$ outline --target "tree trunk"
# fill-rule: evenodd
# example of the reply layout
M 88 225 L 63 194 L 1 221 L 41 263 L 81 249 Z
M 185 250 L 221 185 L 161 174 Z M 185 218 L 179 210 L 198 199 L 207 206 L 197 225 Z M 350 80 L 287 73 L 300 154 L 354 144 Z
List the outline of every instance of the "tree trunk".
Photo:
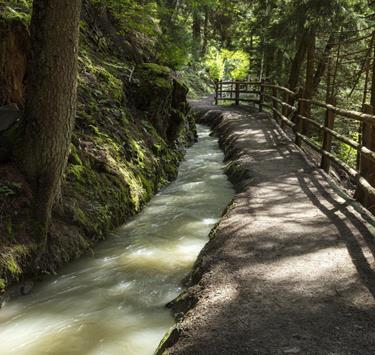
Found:
M 373 161 L 368 157 L 362 154 L 360 161 L 360 171 L 362 176 L 375 188 L 375 165 Z M 368 123 L 362 123 L 362 145 L 370 150 L 375 151 L 375 126 Z M 360 202 L 374 214 L 375 214 L 375 196 L 372 195 L 360 186 L 359 187 L 356 195 Z M 374 47 L 371 48 L 374 58 L 372 62 L 372 74 L 371 97 L 371 106 L 365 105 L 365 112 L 369 113 L 374 114 L 375 100 L 375 46 L 373 43 Z
M 293 91 L 295 91 L 297 87 L 300 76 L 303 63 L 305 59 L 307 49 L 309 32 L 308 30 L 304 30 L 299 40 L 297 48 L 298 48 L 291 65 L 289 80 L 289 89 Z
M 33 210 L 36 223 L 35 235 L 41 238 L 40 242 L 45 243 L 51 216 L 52 207 L 60 191 L 60 187 L 68 156 L 71 142 L 71 136 L 74 124 L 76 104 L 77 64 L 80 10 L 81 0 L 34 0 L 30 31 L 31 31 L 32 50 L 31 63 L 28 75 L 28 82 L 26 90 L 25 121 L 22 133 L 23 141 L 18 153 L 18 162 L 21 170 L 25 173 L 33 192 Z
M 318 90 L 321 80 L 325 73 L 327 67 L 328 59 L 332 50 L 334 46 L 335 38 L 334 33 L 332 33 L 329 38 L 328 40 L 323 54 L 319 61 L 314 77 L 312 91 L 312 95 L 314 95 Z
M 193 58 L 195 62 L 199 60 L 201 48 L 201 17 L 200 10 L 197 8 L 193 10 L 193 24 L 192 28 L 193 40 Z
M 314 74 L 315 64 L 316 37 L 314 31 L 309 31 L 309 34 L 307 44 L 307 55 L 306 74 L 306 78 L 304 90 L 304 98 L 311 99 L 313 95 Z M 302 114 L 306 117 L 311 117 L 311 104 L 305 103 L 303 112 Z M 302 128 L 302 133 L 306 135 L 308 134 L 308 129 L 309 127 L 307 122 L 303 121 Z
M 209 8 L 207 7 L 205 7 L 205 14 L 204 23 L 203 38 L 203 42 L 201 52 L 201 57 L 204 57 L 206 54 L 208 45 L 209 27 Z

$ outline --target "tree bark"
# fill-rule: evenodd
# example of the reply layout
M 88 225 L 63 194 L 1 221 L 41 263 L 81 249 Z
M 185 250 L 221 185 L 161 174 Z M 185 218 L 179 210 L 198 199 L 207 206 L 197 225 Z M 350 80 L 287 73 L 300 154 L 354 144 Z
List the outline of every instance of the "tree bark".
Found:
M 36 223 L 35 233 L 43 244 L 46 240 L 53 205 L 60 191 L 61 182 L 66 165 L 70 147 L 76 107 L 77 67 L 80 9 L 82 0 L 34 0 L 30 31 L 32 44 L 31 62 L 26 90 L 25 120 L 22 132 L 22 144 L 18 153 L 18 161 L 21 171 L 26 175 L 33 192 L 33 210 Z
M 309 34 L 307 44 L 307 55 L 306 74 L 306 78 L 304 92 L 304 98 L 311 99 L 313 95 L 314 76 L 315 62 L 316 39 L 316 35 L 313 31 L 309 31 Z M 303 115 L 306 117 L 311 117 L 311 105 L 305 102 Z M 302 129 L 302 133 L 306 135 L 308 134 L 308 129 L 309 127 L 307 122 L 303 122 Z
M 201 57 L 204 57 L 206 54 L 208 45 L 209 27 L 209 9 L 206 5 L 205 10 L 204 24 L 203 35 L 203 42 L 201 52 Z
M 335 37 L 334 33 L 331 33 L 331 34 L 328 40 L 322 56 L 319 61 L 314 77 L 313 81 L 312 94 L 313 95 L 318 91 L 319 85 L 323 76 L 324 76 L 326 69 L 327 69 L 328 59 L 333 48 L 334 47 Z
M 307 30 L 303 30 L 302 34 L 300 37 L 297 47 L 298 48 L 291 65 L 289 80 L 289 89 L 293 91 L 295 91 L 297 87 L 301 72 L 302 66 L 304 62 L 306 54 L 308 43 L 308 39 L 309 31 Z
M 193 24 L 192 28 L 193 40 L 193 57 L 194 61 L 198 61 L 200 56 L 201 46 L 201 16 L 200 12 L 198 8 L 197 8 L 193 10 Z
M 375 165 L 373 161 L 369 158 L 362 154 L 360 160 L 360 171 L 362 176 L 375 188 Z M 370 150 L 375 151 L 375 126 L 368 123 L 362 123 L 362 145 Z M 375 214 L 375 197 L 367 192 L 367 191 L 360 186 L 359 187 L 356 195 L 360 202 L 374 214 Z M 375 100 L 375 45 L 372 43 L 373 47 L 371 49 L 374 58 L 372 62 L 372 73 L 371 96 L 371 106 L 364 105 L 364 111 L 367 113 L 374 114 Z

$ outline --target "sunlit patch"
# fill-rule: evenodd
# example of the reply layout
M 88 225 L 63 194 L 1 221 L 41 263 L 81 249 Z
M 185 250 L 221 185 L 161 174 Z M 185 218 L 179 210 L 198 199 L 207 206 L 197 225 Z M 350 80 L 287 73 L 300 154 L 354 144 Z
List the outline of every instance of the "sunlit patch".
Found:
M 336 247 L 325 248 L 306 253 L 302 258 L 297 252 L 297 256 L 286 257 L 280 260 L 275 260 L 274 265 L 268 265 L 268 271 L 265 276 L 269 281 L 281 282 L 286 281 L 296 284 L 301 283 L 301 287 L 306 287 L 310 282 L 314 288 L 318 288 L 320 283 L 322 288 L 327 288 L 330 280 L 335 281 L 335 276 L 339 274 L 344 277 L 351 277 L 355 271 L 354 266 L 350 263 L 346 263 L 349 257 L 347 249 L 344 245 L 340 248 Z
M 128 269 L 135 270 L 133 269 L 142 270 L 155 270 L 159 272 L 166 273 L 177 268 L 179 269 L 191 266 L 205 243 L 205 241 L 196 239 L 196 240 L 179 239 L 177 243 L 172 243 L 168 246 L 166 244 L 164 248 L 147 248 L 132 251 L 131 253 L 127 253 L 122 255 L 119 262 L 125 267 L 124 270 Z
M 217 221 L 217 219 L 211 218 L 205 218 L 207 219 L 203 219 L 203 224 L 208 225 L 212 225 L 216 223 Z

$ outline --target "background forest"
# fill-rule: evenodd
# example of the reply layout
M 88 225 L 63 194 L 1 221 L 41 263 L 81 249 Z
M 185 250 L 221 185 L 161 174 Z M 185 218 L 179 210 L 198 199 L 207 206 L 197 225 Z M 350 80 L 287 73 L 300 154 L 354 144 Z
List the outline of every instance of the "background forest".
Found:
M 52 272 L 60 265 L 86 252 L 97 241 L 105 238 L 109 231 L 140 210 L 155 192 L 174 178 L 185 147 L 195 140 L 194 123 L 190 116 L 186 97 L 196 98 L 213 92 L 214 79 L 262 79 L 285 86 L 294 91 L 303 90 L 305 97 L 335 103 L 340 107 L 361 111 L 364 104 L 375 104 L 375 27 L 374 2 L 365 0 L 154 0 L 83 0 L 80 18 L 80 40 L 78 60 L 78 82 L 77 113 L 67 153 L 67 166 L 57 178 L 58 183 L 53 190 L 50 206 L 44 212 L 45 227 L 35 226 L 34 201 L 39 192 L 29 168 L 19 169 L 20 155 L 29 156 L 28 150 L 18 148 L 36 132 L 26 130 L 21 117 L 24 110 L 31 111 L 28 103 L 32 77 L 36 89 L 39 76 L 28 75 L 37 22 L 30 28 L 33 0 L 0 0 L 0 106 L 15 109 L 16 119 L 8 125 L 2 122 L 0 150 L 0 246 L 1 288 L 22 276 L 42 272 Z M 356 156 L 350 146 L 338 144 L 334 151 L 351 166 L 356 166 Z M 352 121 L 341 120 L 337 130 L 358 141 L 359 127 Z M 314 115 L 324 121 L 324 113 L 316 111 Z M 313 131 L 309 134 L 316 140 L 320 139 Z M 42 233 L 41 240 L 34 237 Z

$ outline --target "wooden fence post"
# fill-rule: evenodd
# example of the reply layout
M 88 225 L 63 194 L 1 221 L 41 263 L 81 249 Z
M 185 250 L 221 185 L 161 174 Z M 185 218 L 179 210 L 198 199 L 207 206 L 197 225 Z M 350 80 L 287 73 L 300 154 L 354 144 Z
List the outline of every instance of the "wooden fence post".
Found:
M 263 78 L 261 81 L 260 87 L 259 98 L 259 112 L 263 112 L 264 95 L 264 91 L 265 89 L 264 84 L 265 82 Z
M 272 101 L 272 105 L 274 109 L 273 112 L 273 117 L 276 122 L 278 122 L 278 116 L 275 110 L 276 109 L 277 111 L 278 107 L 278 103 L 277 100 L 273 99 Z M 277 98 L 278 92 L 276 88 L 274 87 L 272 87 L 272 96 L 275 98 Z
M 286 117 L 290 116 L 289 115 L 289 111 L 288 107 L 284 106 L 281 109 L 281 114 Z M 293 103 L 291 103 L 291 99 L 289 96 L 288 92 L 284 93 L 284 102 L 288 103 L 286 104 L 290 103 L 293 105 Z M 285 123 L 282 119 L 280 125 L 282 129 L 285 129 Z
M 235 85 L 235 104 L 238 106 L 240 102 L 240 85 L 238 80 L 236 80 Z
M 325 117 L 325 127 L 330 129 L 332 130 L 334 129 L 335 113 L 329 109 L 327 107 Z M 322 146 L 323 150 L 327 151 L 327 152 L 331 153 L 332 147 L 332 135 L 324 130 L 323 137 L 323 142 Z M 330 160 L 327 156 L 323 155 L 322 156 L 321 163 L 321 167 L 325 172 L 329 173 L 330 167 Z M 334 100 L 331 100 L 330 104 L 334 105 L 336 104 Z
M 359 167 L 360 176 L 364 178 L 373 186 L 375 186 L 375 163 L 361 152 L 359 152 L 360 156 Z M 375 126 L 364 122 L 362 125 L 362 143 L 361 147 L 365 147 L 373 151 L 375 150 Z M 367 208 L 372 212 L 375 213 L 375 198 L 369 195 L 367 191 L 360 186 L 362 185 L 358 185 L 356 193 L 356 198 Z M 369 114 L 373 114 L 374 110 L 371 105 L 364 105 L 363 112 Z
M 297 98 L 297 113 L 295 117 L 295 125 L 294 129 L 295 133 L 295 143 L 299 146 L 301 146 L 302 142 L 301 138 L 298 135 L 298 133 L 301 134 L 303 121 L 299 116 L 299 115 L 303 115 L 304 109 L 304 102 L 300 100 L 303 96 L 303 91 L 299 90 Z
M 288 107 L 284 106 L 283 106 L 281 110 L 281 112 L 283 116 L 288 117 L 289 115 L 289 111 Z M 286 91 L 284 94 L 284 102 L 289 104 L 290 102 L 290 98 L 288 93 Z M 280 125 L 283 130 L 285 129 L 285 123 L 282 119 Z
M 219 89 L 219 80 L 217 79 L 215 79 L 215 105 L 218 105 L 218 101 Z

